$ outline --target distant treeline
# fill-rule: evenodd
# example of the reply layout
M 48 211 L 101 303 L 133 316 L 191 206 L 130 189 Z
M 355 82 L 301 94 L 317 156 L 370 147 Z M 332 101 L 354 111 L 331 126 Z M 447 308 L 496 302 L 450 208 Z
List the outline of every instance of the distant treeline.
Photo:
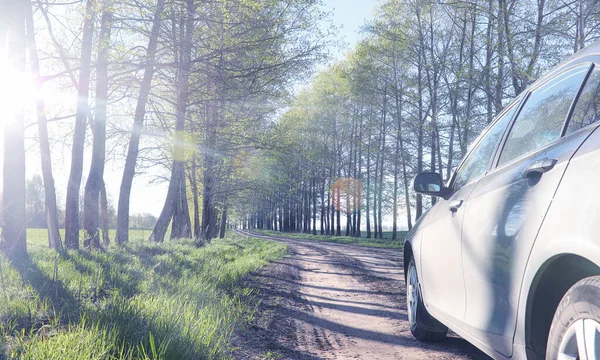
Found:
M 393 222 L 393 239 L 400 227 L 410 227 L 436 201 L 411 192 L 410 181 L 420 171 L 434 171 L 449 179 L 471 143 L 513 97 L 520 93 L 540 75 L 565 58 L 599 38 L 600 3 L 595 1 L 485 0 L 459 1 L 387 0 L 380 3 L 372 22 L 366 24 L 363 33 L 365 39 L 342 60 L 320 73 L 311 85 L 300 92 L 275 128 L 272 146 L 264 151 L 256 191 L 247 195 L 245 226 L 285 231 L 360 236 L 363 228 L 368 237 L 382 237 L 382 223 Z

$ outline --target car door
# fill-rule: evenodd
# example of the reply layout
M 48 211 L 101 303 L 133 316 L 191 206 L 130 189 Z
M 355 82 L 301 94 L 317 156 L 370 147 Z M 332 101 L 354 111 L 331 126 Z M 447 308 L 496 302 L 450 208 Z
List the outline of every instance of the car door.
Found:
M 446 199 L 440 198 L 427 214 L 424 223 L 420 226 L 422 233 L 421 260 L 421 271 L 423 296 L 426 306 L 437 314 L 454 323 L 461 321 L 464 317 L 466 300 L 461 255 L 461 233 L 465 209 L 469 207 L 469 195 L 481 177 L 488 171 L 497 148 L 515 111 L 516 106 L 508 109 L 493 123 L 475 143 L 468 155 L 459 166 L 450 183 L 451 193 Z
M 586 78 L 591 71 L 591 64 L 587 63 L 564 71 L 530 91 L 527 98 L 512 124 L 502 148 L 496 157 L 497 167 L 480 180 L 471 194 L 463 220 L 462 251 L 467 303 L 465 318 L 466 330 L 485 345 L 509 357 L 512 353 L 512 344 L 516 322 L 516 311 L 522 277 L 530 251 L 550 203 L 572 155 L 590 133 L 583 131 L 560 138 L 565 131 L 565 123 Z M 588 82 L 600 80 L 599 71 L 593 71 Z

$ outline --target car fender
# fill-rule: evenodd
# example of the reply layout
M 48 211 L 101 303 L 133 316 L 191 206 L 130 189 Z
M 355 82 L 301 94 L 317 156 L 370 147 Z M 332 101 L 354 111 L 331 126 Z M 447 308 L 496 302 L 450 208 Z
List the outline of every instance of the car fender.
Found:
M 544 272 L 548 265 L 554 260 L 561 256 L 572 255 L 584 258 L 600 267 L 600 246 L 582 237 L 576 236 L 566 237 L 568 238 L 559 239 L 553 238 L 553 240 L 537 242 L 532 253 L 524 274 L 519 302 L 518 326 L 515 334 L 514 343 L 515 347 L 526 347 L 526 325 L 527 317 L 526 310 L 530 295 L 530 290 L 535 286 L 540 274 Z M 545 236 L 541 232 L 540 236 Z M 569 269 L 564 270 L 569 272 Z
M 424 225 L 427 220 L 426 218 L 428 213 L 431 209 L 427 209 L 417 220 L 405 238 L 404 245 L 404 253 L 406 256 L 406 247 L 410 246 L 417 270 L 418 274 L 422 274 L 421 250 L 422 242 L 422 233 L 421 229 Z M 404 258 L 404 273 L 406 279 L 406 272 L 409 260 L 410 259 Z M 423 300 L 425 304 L 427 304 L 425 296 L 423 293 L 423 289 L 421 286 L 421 291 L 423 296 Z

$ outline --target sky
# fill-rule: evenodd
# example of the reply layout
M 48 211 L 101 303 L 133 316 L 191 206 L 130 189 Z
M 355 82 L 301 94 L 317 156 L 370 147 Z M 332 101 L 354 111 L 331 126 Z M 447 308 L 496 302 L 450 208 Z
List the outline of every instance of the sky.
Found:
M 337 29 L 337 38 L 343 42 L 343 46 L 330 49 L 332 61 L 341 61 L 347 52 L 355 46 L 360 39 L 360 28 L 368 21 L 373 19 L 373 12 L 379 0 L 324 0 L 323 9 L 331 14 L 331 20 Z M 160 214 L 165 200 L 168 186 L 167 182 L 157 183 L 151 183 L 156 174 L 135 175 L 131 196 L 130 213 L 150 213 L 156 216 Z M 58 202 L 64 206 L 67 184 L 70 168 L 70 138 L 73 134 L 69 133 L 65 139 L 63 146 L 52 146 L 53 173 L 56 184 Z M 105 168 L 105 181 L 109 198 L 116 208 L 117 204 L 126 148 L 122 154 L 116 154 L 120 161 L 108 161 Z M 41 174 L 41 168 L 37 141 L 30 138 L 26 143 L 26 163 L 27 179 L 36 174 Z M 83 174 L 82 189 L 85 185 L 85 179 L 89 171 L 91 149 L 86 149 Z M 55 99 L 51 90 L 49 94 L 43 94 L 49 104 L 53 101 L 71 101 L 71 96 L 67 99 Z M 0 149 L 3 145 L 3 129 L 0 129 Z M 323 70 L 327 64 L 317 66 L 316 71 Z M 49 126 L 51 133 L 53 127 L 60 132 L 54 123 Z M 27 117 L 33 119 L 36 115 L 32 113 Z M 3 155 L 0 151 L 0 164 L 3 160 Z M 5 78 L 5 74 L 0 73 L 0 77 Z
M 333 49 L 332 54 L 336 60 L 342 60 L 347 51 L 356 45 L 360 39 L 360 28 L 368 21 L 373 20 L 373 12 L 378 2 L 377 0 L 324 0 L 324 9 L 332 14 L 332 21 L 339 31 L 339 35 L 346 44 L 345 48 L 339 49 Z

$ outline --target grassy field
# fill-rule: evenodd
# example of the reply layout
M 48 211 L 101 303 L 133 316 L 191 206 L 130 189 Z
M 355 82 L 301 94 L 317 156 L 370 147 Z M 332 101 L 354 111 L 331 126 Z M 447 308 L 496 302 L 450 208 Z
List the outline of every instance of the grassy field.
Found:
M 284 255 L 285 245 L 233 234 L 202 248 L 196 248 L 190 240 L 168 241 L 162 245 L 148 243 L 144 231 L 132 231 L 130 243 L 122 248 L 109 248 L 106 252 L 66 251 L 62 256 L 46 247 L 47 241 L 45 230 L 32 228 L 28 232 L 28 259 L 12 259 L 0 255 L 0 344 L 0 358 L 15 359 L 197 359 L 229 358 L 231 334 L 252 319 L 253 309 L 243 300 L 251 290 L 244 288 L 240 280 L 249 273 Z
M 397 240 L 391 240 L 392 232 L 383 232 L 384 238 L 382 239 L 367 239 L 365 234 L 359 238 L 353 237 L 339 236 L 316 235 L 301 233 L 284 233 L 267 230 L 255 230 L 258 232 L 266 235 L 275 236 L 284 236 L 289 238 L 302 239 L 348 244 L 352 244 L 371 247 L 388 248 L 402 248 L 404 239 L 408 231 L 398 231 L 397 236 Z

